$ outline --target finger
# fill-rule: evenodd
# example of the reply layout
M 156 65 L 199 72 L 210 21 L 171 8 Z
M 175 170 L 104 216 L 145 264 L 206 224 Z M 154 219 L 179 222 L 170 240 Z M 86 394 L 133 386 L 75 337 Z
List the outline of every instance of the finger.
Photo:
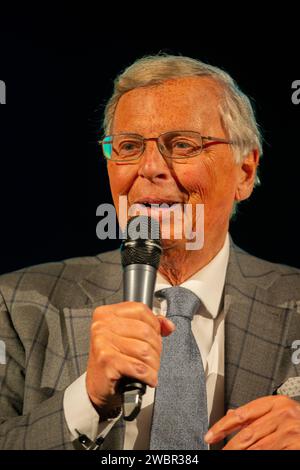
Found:
M 123 303 L 102 307 L 104 308 L 100 307 L 95 310 L 95 319 L 101 319 L 104 311 L 110 313 L 116 317 L 121 318 L 134 319 L 139 320 L 146 323 L 152 327 L 158 335 L 160 332 L 160 324 L 157 318 L 154 314 L 151 309 L 144 304 L 140 302 L 121 302 Z
M 137 359 L 121 353 L 112 348 L 108 349 L 102 350 L 97 359 L 97 362 L 100 368 L 105 371 L 105 377 L 112 382 L 116 382 L 124 376 L 133 378 L 142 382 L 143 382 L 152 387 L 156 387 L 158 382 L 158 374 L 156 370 Z
M 284 450 L 300 450 L 300 440 L 298 437 L 298 439 L 290 443 L 285 448 L 284 446 Z
M 274 432 L 265 437 L 258 441 L 254 444 L 247 448 L 247 450 L 278 450 L 281 448 L 278 439 L 278 433 Z
M 157 370 L 159 369 L 160 361 L 160 357 L 162 346 L 157 349 L 147 342 L 134 339 L 121 337 L 113 333 L 112 333 L 110 338 L 106 339 L 106 341 L 109 340 L 111 345 L 117 350 L 123 354 L 138 359 L 154 369 Z M 104 344 L 99 337 L 98 339 L 100 344 Z
M 291 419 L 283 419 L 282 414 L 278 411 L 278 415 L 274 417 L 274 420 L 277 421 L 277 427 L 273 433 L 269 433 L 268 435 L 262 438 L 249 447 L 249 450 L 283 450 L 288 448 L 291 444 L 291 443 L 296 441 L 300 442 L 300 427 L 298 419 L 293 418 Z M 274 413 L 270 413 L 270 418 L 274 416 Z
M 157 320 L 158 319 L 160 323 L 161 333 L 162 336 L 168 336 L 176 330 L 176 327 L 174 323 L 170 320 L 162 316 L 157 316 Z
M 224 450 L 245 450 L 258 441 L 276 431 L 280 423 L 278 422 L 279 418 L 279 413 L 276 417 L 273 411 L 260 418 L 245 426 L 233 437 L 229 441 L 223 449 Z
M 104 321 L 100 320 L 92 324 L 91 328 L 92 336 L 109 337 L 113 334 L 115 334 L 125 338 L 138 339 L 136 340 L 147 341 L 155 350 L 159 351 L 161 347 L 162 340 L 161 335 L 156 333 L 150 325 L 146 323 L 139 320 L 131 320 L 128 323 L 128 319 L 118 318 L 114 317 Z
M 275 397 L 269 396 L 257 399 L 245 405 L 234 410 L 229 410 L 227 414 L 211 427 L 205 437 L 205 439 L 208 444 L 215 443 L 225 438 L 229 434 L 238 430 L 244 425 L 266 414 L 272 409 Z

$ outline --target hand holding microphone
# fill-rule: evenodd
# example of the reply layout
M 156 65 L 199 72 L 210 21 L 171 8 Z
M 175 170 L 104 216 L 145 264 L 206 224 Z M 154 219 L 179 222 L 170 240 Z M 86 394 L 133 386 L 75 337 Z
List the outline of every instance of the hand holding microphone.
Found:
M 134 240 L 129 236 L 122 246 L 122 255 L 124 271 L 124 300 L 130 300 L 117 304 L 101 306 L 94 311 L 91 329 L 90 350 L 88 362 L 86 383 L 88 395 L 102 418 L 109 415 L 111 411 L 125 402 L 127 393 L 134 393 L 139 401 L 146 385 L 156 387 L 162 349 L 162 336 L 169 336 L 175 328 L 172 322 L 161 316 L 155 316 L 151 310 L 156 274 L 160 256 L 159 239 L 153 240 L 149 231 L 149 217 L 143 217 L 144 223 L 142 230 L 146 231 L 148 238 Z M 128 226 L 128 231 L 130 234 L 130 225 L 136 219 L 130 219 Z M 139 412 L 138 408 L 132 415 Z

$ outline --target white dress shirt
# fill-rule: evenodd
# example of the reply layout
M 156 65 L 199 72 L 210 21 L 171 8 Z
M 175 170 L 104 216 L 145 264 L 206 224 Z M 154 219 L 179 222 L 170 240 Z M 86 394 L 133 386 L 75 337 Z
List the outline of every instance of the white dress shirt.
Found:
M 223 292 L 229 255 L 229 238 L 228 233 L 224 245 L 215 257 L 204 267 L 181 285 L 196 294 L 202 301 L 200 309 L 192 320 L 192 331 L 200 351 L 206 377 L 207 402 L 209 421 L 210 426 L 223 416 L 224 412 L 224 327 Z M 78 437 L 76 429 L 93 440 L 100 434 L 104 437 L 108 434 L 118 418 L 99 423 L 99 416 L 90 401 L 86 390 L 85 379 L 85 373 L 66 389 L 64 397 L 64 410 L 66 421 L 73 439 Z M 155 394 L 155 389 L 147 386 L 145 395 L 143 397 L 142 408 L 137 418 L 131 422 L 126 421 L 125 433 L 124 450 L 148 449 L 149 445 L 152 413 Z M 171 287 L 170 283 L 158 273 L 155 288 L 155 292 L 163 288 Z M 166 314 L 166 301 L 164 300 L 159 304 L 156 298 L 153 309 L 154 313 Z

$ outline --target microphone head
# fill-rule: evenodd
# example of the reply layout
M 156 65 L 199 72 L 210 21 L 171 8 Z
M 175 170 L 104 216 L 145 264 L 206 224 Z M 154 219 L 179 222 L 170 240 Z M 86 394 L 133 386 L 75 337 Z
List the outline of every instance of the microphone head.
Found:
M 160 227 L 158 220 L 154 219 L 149 216 L 135 216 L 128 221 L 127 226 L 127 239 L 122 241 L 121 248 L 121 259 L 123 268 L 132 264 L 147 264 L 157 269 L 159 265 L 162 251 Z

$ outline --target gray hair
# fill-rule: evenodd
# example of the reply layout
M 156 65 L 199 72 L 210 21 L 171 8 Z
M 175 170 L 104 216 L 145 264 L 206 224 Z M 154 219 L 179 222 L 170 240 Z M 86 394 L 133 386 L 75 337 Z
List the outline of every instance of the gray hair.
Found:
M 169 55 L 165 54 L 157 54 L 159 55 L 147 56 L 137 60 L 116 78 L 114 82 L 114 91 L 105 108 L 103 126 L 106 133 L 110 133 L 115 112 L 118 102 L 122 95 L 136 88 L 153 86 L 158 85 L 167 80 L 185 77 L 205 76 L 210 77 L 218 83 L 222 90 L 222 97 L 219 106 L 221 121 L 223 127 L 229 139 L 234 141 L 236 145 L 233 146 L 234 157 L 237 163 L 241 163 L 246 156 L 250 152 L 254 149 L 258 149 L 260 156 L 262 153 L 262 139 L 250 100 L 239 88 L 236 83 L 229 74 L 219 68 L 189 57 Z M 258 176 L 255 183 L 259 183 Z

